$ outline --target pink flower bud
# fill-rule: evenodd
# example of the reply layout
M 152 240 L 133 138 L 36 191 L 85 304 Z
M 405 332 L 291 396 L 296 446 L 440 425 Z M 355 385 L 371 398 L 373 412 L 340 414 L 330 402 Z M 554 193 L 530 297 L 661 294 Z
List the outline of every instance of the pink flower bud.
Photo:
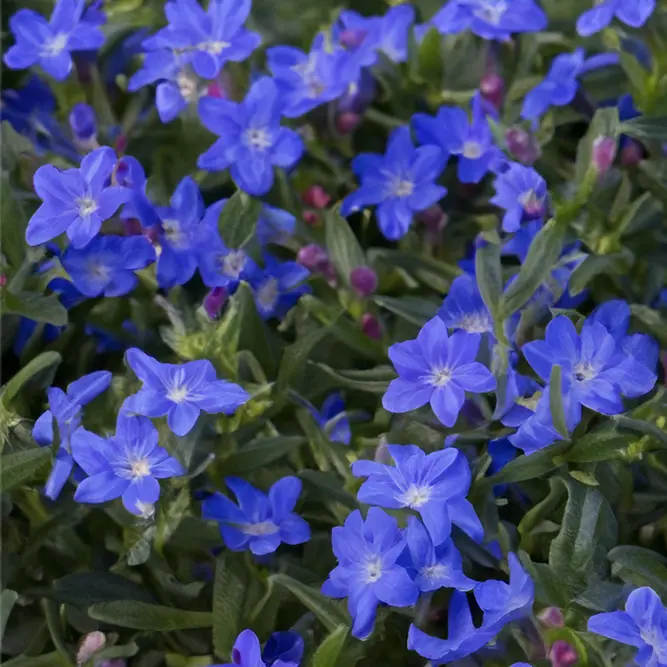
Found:
M 541 151 L 538 143 L 532 135 L 522 128 L 510 128 L 505 135 L 505 140 L 509 151 L 513 157 L 523 164 L 531 165 L 541 156 Z
M 346 135 L 352 132 L 358 126 L 362 119 L 362 118 L 359 114 L 352 112 L 345 112 L 337 115 L 335 122 L 337 132 L 341 135 Z
M 574 647 L 565 640 L 556 640 L 551 647 L 549 653 L 549 657 L 552 667 L 571 667 L 577 663 L 578 659 L 577 653 Z
M 127 236 L 141 235 L 143 232 L 143 228 L 140 222 L 137 218 L 128 218 L 122 220 L 123 225 L 126 237 Z
M 211 319 L 215 319 L 219 316 L 228 296 L 226 289 L 223 287 L 213 287 L 205 297 L 203 302 L 203 306 L 206 312 Z
M 309 244 L 299 249 L 296 259 L 299 264 L 312 271 L 317 269 L 318 265 L 323 265 L 329 259 L 325 250 L 321 247 L 315 244 Z
M 327 207 L 331 200 L 331 198 L 324 188 L 319 185 L 312 185 L 302 193 L 301 198 L 304 204 L 309 207 L 315 209 L 323 209 Z
M 93 655 L 102 649 L 106 643 L 106 638 L 105 634 L 99 631 L 94 631 L 84 636 L 80 642 L 76 657 L 77 665 L 83 665 L 91 659 Z
M 128 143 L 128 137 L 124 134 L 120 134 L 116 140 L 115 144 L 115 148 L 116 152 L 120 154 L 124 153 L 127 147 Z
M 105 660 L 99 663 L 96 667 L 126 667 L 127 664 L 125 660 L 121 658 L 117 658 L 115 659 Z
M 215 80 L 208 84 L 206 91 L 208 96 L 216 98 L 227 98 L 226 92 L 221 82 L 217 80 Z
M 7 278 L 6 274 L 2 273 L 1 275 L 0 273 L 0 287 L 4 287 L 3 288 L 7 285 Z
M 564 627 L 564 617 L 562 612 L 559 608 L 553 607 L 547 607 L 538 613 L 538 618 L 543 625 L 554 628 L 559 627 Z
M 361 46 L 367 35 L 367 32 L 363 30 L 357 30 L 349 29 L 342 31 L 339 35 L 339 41 L 342 46 L 349 50 L 355 49 Z
M 364 334 L 374 340 L 379 340 L 382 336 L 382 328 L 380 323 L 374 315 L 370 313 L 364 313 L 361 319 L 361 327 Z
M 440 232 L 445 227 L 447 220 L 447 216 L 440 206 L 436 204 L 416 214 L 416 219 L 424 224 L 430 232 Z
M 320 223 L 320 215 L 315 211 L 304 211 L 303 215 L 303 219 L 306 224 L 310 226 L 314 226 Z
M 621 151 L 620 157 L 621 163 L 624 167 L 635 167 L 644 159 L 644 150 L 642 145 L 638 142 L 632 139 L 629 139 Z
M 498 110 L 502 105 L 504 97 L 504 82 L 501 76 L 492 72 L 490 72 L 484 75 L 480 83 L 480 92 L 483 99 L 485 100 Z
M 350 274 L 350 283 L 355 292 L 362 297 L 367 297 L 374 293 L 378 285 L 378 280 L 376 272 L 371 267 L 364 266 L 354 268 Z
M 615 139 L 611 137 L 599 136 L 594 140 L 592 148 L 592 153 L 591 157 L 593 166 L 600 175 L 604 175 L 609 170 L 613 163 L 615 158 L 617 145 Z

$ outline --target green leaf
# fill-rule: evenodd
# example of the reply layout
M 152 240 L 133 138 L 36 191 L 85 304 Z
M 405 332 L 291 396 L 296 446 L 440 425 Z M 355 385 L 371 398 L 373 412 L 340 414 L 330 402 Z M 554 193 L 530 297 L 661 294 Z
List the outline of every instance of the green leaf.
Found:
M 628 435 L 621 432 L 612 424 L 606 423 L 575 440 L 573 445 L 566 455 L 567 460 L 578 463 L 593 462 L 624 458 L 630 439 Z
M 11 660 L 2 663 L 4 667 L 71 667 L 69 662 L 66 658 L 56 651 L 51 653 L 33 657 L 31 656 L 20 656 Z
M 2 645 L 2 641 L 10 613 L 19 596 L 17 592 L 10 589 L 5 589 L 0 596 L 0 648 Z
M 158 553 L 162 554 L 164 550 L 164 546 L 169 540 L 177 528 L 183 518 L 190 508 L 190 493 L 187 486 L 180 489 L 176 496 L 168 499 L 168 501 L 162 500 L 161 503 L 162 507 L 158 516 L 155 543 L 155 547 Z
M 316 589 L 306 585 L 284 574 L 275 574 L 270 576 L 270 580 L 273 584 L 285 589 L 290 592 L 306 607 L 315 614 L 320 621 L 330 632 L 334 632 L 339 626 L 348 622 L 347 614 L 345 614 L 339 605 L 325 596 Z
M 390 311 L 402 318 L 420 327 L 437 314 L 440 304 L 418 297 L 391 297 L 378 295 L 373 298 L 377 305 Z
M 623 253 L 616 253 L 607 255 L 590 255 L 573 270 L 568 285 L 569 292 L 574 296 L 582 292 L 593 278 L 599 275 L 607 273 L 615 269 L 620 259 L 627 256 Z
M 444 71 L 443 66 L 443 60 L 441 47 L 442 41 L 442 37 L 436 29 L 431 28 L 424 37 L 419 46 L 418 59 L 419 66 L 418 71 L 419 75 L 424 81 L 431 82 L 438 86 L 442 83 Z
M 51 450 L 49 447 L 41 448 L 42 447 L 20 451 L 0 457 L 0 488 L 6 492 L 30 480 L 45 468 L 46 464 L 51 460 Z
M 647 585 L 654 589 L 663 599 L 667 599 L 667 558 L 652 550 L 637 546 L 624 546 L 614 547 L 608 554 L 609 560 L 623 569 L 619 572 L 620 578 L 639 586 Z
M 521 538 L 521 548 L 530 553 L 532 552 L 533 540 L 532 531 L 554 511 L 560 504 L 566 490 L 560 478 L 552 476 L 549 480 L 550 489 L 548 494 L 545 498 L 528 510 L 521 520 L 518 525 L 518 531 Z
M 266 466 L 294 451 L 306 442 L 306 438 L 299 436 L 276 436 L 268 438 L 262 438 L 251 442 L 243 447 L 221 462 L 221 466 L 225 475 L 244 473 Z
M 37 293 L 27 292 L 12 293 L 5 289 L 0 289 L 0 308 L 4 314 L 16 314 L 40 322 L 52 324 L 56 326 L 65 326 L 68 321 L 68 314 L 66 309 L 60 302 L 56 295 L 45 296 Z
M 446 263 L 428 256 L 393 249 L 381 248 L 371 248 L 368 252 L 368 256 L 374 260 L 379 260 L 391 268 L 400 268 L 409 272 L 428 287 L 440 293 L 448 290 L 454 279 L 464 273 L 457 265 Z
M 88 611 L 91 618 L 120 627 L 130 628 L 140 630 L 160 631 L 181 630 L 212 627 L 213 621 L 213 614 L 209 612 L 189 611 L 135 601 L 114 601 L 92 605 Z
M 567 426 L 565 413 L 563 405 L 562 378 L 562 370 L 560 365 L 555 364 L 552 368 L 550 379 L 549 388 L 550 410 L 553 424 L 558 433 L 565 439 L 569 439 L 569 432 Z
M 351 509 L 357 509 L 359 505 L 354 496 L 350 493 L 344 490 L 342 480 L 336 475 L 330 472 L 324 472 L 316 470 L 304 469 L 297 474 L 303 480 L 308 490 L 308 495 L 318 497 L 324 501 L 337 502 Z
M 58 602 L 87 607 L 94 604 L 111 601 L 128 600 L 146 602 L 152 602 L 154 599 L 150 592 L 135 582 L 114 573 L 101 571 L 97 572 L 77 572 L 55 580 L 53 584 L 52 595 Z
M 645 142 L 648 141 L 667 142 L 667 116 L 662 116 L 652 117 L 643 115 L 623 122 L 620 126 L 620 132 Z
M 311 667 L 335 667 L 344 647 L 349 631 L 349 626 L 345 625 L 340 625 L 322 642 L 313 655 L 311 662 Z
M 227 660 L 231 658 L 232 650 L 236 638 L 243 627 L 243 616 L 244 602 L 248 593 L 249 579 L 249 573 L 244 563 L 243 554 L 227 552 L 220 555 L 216 560 L 215 581 L 213 591 L 213 644 L 215 653 L 219 658 Z
M 499 305 L 502 298 L 503 290 L 502 269 L 501 264 L 500 247 L 494 243 L 486 242 L 477 249 L 475 255 L 475 270 L 477 282 L 484 303 L 495 320 L 499 312 Z
M 383 395 L 386 392 L 389 382 L 396 377 L 396 373 L 390 366 L 384 366 L 378 367 L 364 371 L 348 370 L 335 370 L 322 363 L 316 362 L 308 362 L 310 366 L 315 367 L 334 380 L 337 386 L 364 392 Z
M 0 396 L 0 401 L 4 407 L 9 405 L 12 400 L 27 383 L 39 381 L 41 389 L 51 384 L 57 367 L 60 363 L 62 359 L 60 353 L 53 351 L 48 351 L 42 353 L 33 359 L 16 373 L 3 387 Z
M 94 665 L 102 665 L 104 660 L 111 660 L 115 658 L 123 658 L 135 656 L 139 651 L 139 646 L 133 642 L 128 643 L 128 644 L 108 646 L 94 653 Z
M 327 251 L 331 260 L 345 284 L 350 285 L 350 275 L 353 269 L 366 265 L 364 253 L 357 239 L 345 218 L 340 215 L 338 207 L 325 212 L 325 239 Z
M 655 439 L 660 443 L 662 447 L 667 447 L 667 432 L 666 432 L 654 424 L 643 420 L 634 419 L 621 415 L 616 415 L 611 418 L 617 423 L 619 428 L 624 429 L 643 435 L 647 435 Z
M 507 483 L 523 481 L 542 477 L 563 464 L 562 456 L 568 443 L 556 443 L 528 455 L 521 456 L 511 461 L 497 473 L 480 481 L 479 483 L 494 485 L 500 483 Z
M 505 319 L 524 306 L 537 289 L 549 276 L 562 252 L 564 239 L 564 231 L 557 223 L 555 219 L 551 219 L 540 231 L 533 240 L 517 277 L 507 289 L 501 301 L 500 309 Z
M 218 219 L 218 230 L 223 240 L 229 248 L 236 249 L 242 248 L 254 237 L 257 224 L 262 208 L 261 201 L 239 190 L 225 204 Z

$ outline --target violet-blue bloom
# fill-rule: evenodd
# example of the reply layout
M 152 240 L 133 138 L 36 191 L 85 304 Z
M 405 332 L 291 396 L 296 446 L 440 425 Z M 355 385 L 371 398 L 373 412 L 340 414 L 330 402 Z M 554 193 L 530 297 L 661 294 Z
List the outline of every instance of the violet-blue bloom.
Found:
M 624 411 L 621 396 L 636 397 L 647 394 L 654 386 L 658 376 L 643 363 L 626 354 L 617 340 L 599 322 L 586 320 L 579 335 L 570 319 L 559 315 L 548 324 L 544 340 L 534 341 L 523 346 L 523 353 L 530 364 L 543 381 L 548 382 L 554 364 L 561 365 L 565 387 L 569 386 L 572 400 L 600 413 L 612 415 Z
M 253 273 L 250 280 L 256 306 L 263 319 L 269 319 L 273 317 L 281 318 L 295 305 L 302 295 L 310 292 L 309 286 L 303 283 L 311 273 L 299 263 L 290 261 L 281 262 L 272 256 L 264 253 L 264 268 Z
M 232 663 L 212 665 L 209 667 L 298 667 L 303 651 L 303 640 L 294 632 L 273 633 L 267 642 L 263 652 L 261 650 L 259 640 L 252 630 L 246 629 L 239 634 L 234 644 L 231 657 Z M 301 641 L 301 652 L 297 661 L 287 657 L 278 657 L 273 660 L 268 660 L 265 654 L 275 635 L 288 635 L 298 637 Z
M 329 439 L 333 442 L 337 442 L 345 445 L 349 445 L 351 438 L 350 420 L 345 411 L 345 404 L 341 393 L 333 393 L 326 398 L 322 405 L 320 411 L 308 402 L 304 401 L 307 407 L 320 427 L 328 434 Z
M 9 27 L 17 42 L 8 49 L 4 57 L 4 63 L 11 69 L 24 69 L 36 64 L 40 65 L 43 70 L 58 80 L 64 80 L 70 74 L 72 67 L 71 51 L 98 50 L 105 40 L 102 31 L 92 23 L 82 20 L 85 0 L 57 0 L 49 22 L 41 15 L 30 9 L 21 9 L 9 18 Z
M 116 162 L 115 152 L 110 147 L 103 147 L 90 152 L 83 160 L 79 169 L 73 168 L 62 171 L 50 164 L 40 167 L 35 173 L 33 182 L 36 192 L 44 202 L 29 221 L 26 231 L 26 240 L 29 245 L 39 245 L 66 233 L 74 248 L 81 248 L 88 244 L 98 233 L 104 221 L 111 217 L 119 207 L 127 200 L 128 194 L 122 187 L 108 185 Z
M 635 590 L 628 596 L 624 611 L 618 611 L 593 615 L 588 619 L 588 631 L 637 648 L 634 660 L 641 667 L 664 667 L 667 663 L 667 610 L 656 592 L 648 587 L 642 587 Z
M 123 405 L 127 411 L 149 417 L 161 417 L 166 415 L 169 428 L 177 435 L 182 436 L 187 434 L 193 427 L 201 412 L 231 414 L 250 398 L 249 394 L 237 384 L 223 380 L 218 380 L 213 366 L 209 360 L 199 360 L 181 364 L 162 364 L 137 348 L 127 350 L 126 359 L 128 364 L 143 384 L 139 392 L 127 398 Z
M 421 144 L 439 146 L 445 154 L 458 156 L 458 172 L 459 180 L 464 183 L 479 183 L 502 153 L 495 145 L 480 95 L 476 93 L 472 100 L 472 116 L 470 120 L 466 111 L 457 107 L 442 106 L 434 117 L 421 113 L 414 114 L 412 121 L 417 139 Z
M 455 34 L 469 29 L 475 34 L 485 39 L 505 41 L 514 33 L 529 32 L 539 32 L 547 27 L 547 16 L 534 0 L 451 0 L 428 22 L 443 34 Z
M 86 247 L 81 249 L 69 248 L 64 252 L 61 261 L 76 288 L 84 295 L 92 298 L 97 296 L 116 297 L 125 295 L 134 289 L 138 282 L 135 271 L 145 268 L 155 260 L 155 252 L 150 242 L 143 236 L 126 237 L 109 235 L 95 237 Z
M 465 392 L 481 393 L 495 390 L 496 384 L 495 378 L 485 366 L 475 361 L 481 340 L 481 335 L 458 330 L 450 337 L 443 321 L 438 316 L 426 323 L 418 335 L 417 339 L 395 344 L 389 348 L 389 356 L 400 377 L 391 382 L 383 398 L 383 407 L 390 412 L 401 413 L 411 411 L 429 403 L 438 419 L 446 426 L 454 426 L 465 398 Z
M 502 229 L 507 232 L 514 232 L 519 230 L 523 222 L 543 221 L 548 208 L 548 192 L 545 180 L 533 169 L 524 165 L 512 162 L 506 172 L 497 175 L 494 185 L 496 189 L 496 195 L 490 199 L 491 203 L 505 210 L 502 223 Z
M 164 449 L 158 445 L 158 432 L 149 419 L 139 416 L 130 416 L 121 410 L 118 416 L 115 436 L 105 439 L 81 427 L 72 435 L 72 453 L 76 462 L 89 476 L 80 483 L 73 498 L 78 502 L 95 504 L 107 502 L 121 496 L 125 507 L 130 513 L 149 518 L 154 512 L 154 506 L 160 495 L 159 479 L 179 476 L 185 474 L 181 464 Z
M 452 588 L 463 591 L 470 591 L 477 583 L 463 573 L 461 555 L 451 539 L 447 539 L 439 545 L 435 546 L 429 532 L 417 518 L 410 516 L 406 536 L 409 552 L 409 563 L 406 568 L 408 572 L 421 592 L 431 592 L 443 588 Z
M 380 229 L 388 240 L 397 240 L 406 234 L 412 222 L 414 213 L 429 208 L 445 196 L 447 189 L 435 183 L 445 166 L 447 157 L 437 146 L 423 146 L 415 149 L 407 126 L 394 129 L 389 138 L 385 155 L 362 153 L 352 160 L 352 169 L 361 182 L 360 187 L 345 198 L 341 206 L 341 215 L 347 216 L 367 206 L 378 205 L 376 213 Z
M 49 407 L 35 422 L 32 433 L 34 439 L 41 446 L 50 446 L 54 440 L 53 422 L 55 418 L 58 427 L 59 445 L 51 471 L 44 490 L 47 497 L 53 500 L 57 498 L 72 472 L 74 462 L 72 456 L 71 441 L 72 435 L 81 424 L 82 408 L 111 385 L 112 375 L 109 371 L 97 371 L 84 376 L 68 385 L 66 393 L 56 387 L 47 388 Z
M 360 460 L 352 464 L 352 475 L 368 478 L 358 491 L 358 498 L 362 502 L 392 509 L 409 508 L 419 513 L 435 545 L 439 545 L 450 536 L 452 521 L 478 542 L 483 538 L 483 528 L 471 504 L 465 497 L 470 488 L 471 476 L 469 465 L 464 455 L 454 448 L 447 448 L 427 455 L 416 445 L 389 445 L 388 450 L 396 465 L 392 466 L 372 461 Z
M 273 167 L 292 168 L 299 160 L 303 151 L 303 141 L 296 132 L 280 125 L 283 104 L 276 83 L 268 77 L 263 77 L 253 83 L 244 101 L 239 103 L 217 98 L 206 97 L 199 101 L 199 114 L 203 124 L 212 132 L 220 137 L 198 160 L 198 167 L 210 171 L 220 171 L 230 168 L 231 176 L 238 187 L 252 195 L 260 196 L 265 194 L 271 189 L 274 179 Z
M 458 277 L 453 281 L 440 309 L 437 314 L 450 329 L 461 329 L 471 333 L 477 333 L 481 334 L 493 332 L 493 320 L 482 298 L 474 276 L 465 274 Z
M 282 243 L 292 235 L 296 228 L 296 217 L 287 211 L 265 204 L 258 220 L 256 234 L 260 244 L 265 245 L 269 243 Z
M 600 31 L 611 23 L 614 17 L 632 28 L 638 28 L 644 25 L 657 6 L 655 0 L 604 0 L 600 2 L 595 2 L 593 7 L 585 12 L 577 19 L 577 33 L 582 36 L 589 36 Z
M 324 594 L 337 598 L 348 597 L 348 609 L 353 619 L 352 636 L 365 640 L 371 633 L 374 625 L 377 605 L 382 602 L 395 607 L 404 607 L 413 605 L 419 597 L 419 591 L 405 569 L 396 562 L 406 546 L 406 541 L 398 526 L 396 519 L 387 515 L 384 511 L 376 507 L 371 507 L 364 522 L 360 511 L 356 510 L 349 514 L 343 526 L 333 527 L 332 540 L 333 551 L 339 562 L 321 588 Z
M 303 638 L 294 630 L 273 632 L 269 637 L 262 651 L 262 659 L 267 667 L 288 663 L 295 665 L 299 665 L 303 657 L 305 647 Z
M 233 551 L 243 551 L 249 549 L 254 555 L 263 555 L 275 552 L 281 543 L 292 545 L 302 544 L 310 539 L 311 533 L 308 523 L 293 511 L 302 489 L 302 483 L 297 477 L 287 476 L 273 484 L 267 495 L 244 480 L 236 477 L 228 477 L 224 481 L 238 499 L 236 504 L 219 492 L 202 501 L 202 518 L 218 521 L 221 534 L 227 548 Z
M 90 105 L 83 103 L 78 103 L 73 106 L 68 118 L 72 133 L 76 140 L 89 146 L 89 142 L 94 142 L 97 134 L 97 121 L 94 109 Z

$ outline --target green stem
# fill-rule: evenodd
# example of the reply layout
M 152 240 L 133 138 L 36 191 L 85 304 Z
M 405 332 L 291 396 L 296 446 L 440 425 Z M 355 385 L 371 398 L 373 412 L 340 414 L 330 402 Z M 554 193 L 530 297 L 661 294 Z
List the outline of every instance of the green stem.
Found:
M 364 113 L 364 117 L 374 123 L 390 130 L 400 127 L 405 126 L 406 122 L 395 117 L 391 116 L 379 111 L 375 108 L 369 107 Z

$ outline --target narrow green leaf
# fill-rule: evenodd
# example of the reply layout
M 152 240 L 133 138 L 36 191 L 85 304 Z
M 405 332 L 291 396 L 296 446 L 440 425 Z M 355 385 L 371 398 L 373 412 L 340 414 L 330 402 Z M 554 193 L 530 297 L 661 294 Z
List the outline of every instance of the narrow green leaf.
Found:
M 597 276 L 603 274 L 613 271 L 621 260 L 625 257 L 625 253 L 616 253 L 607 255 L 590 255 L 574 269 L 570 278 L 568 285 L 569 292 L 574 296 L 582 292 L 587 286 L 590 281 Z
M 253 238 L 262 207 L 260 200 L 253 198 L 239 190 L 225 203 L 218 220 L 218 229 L 222 238 L 229 248 L 236 249 L 242 248 Z
M 225 475 L 244 473 L 267 465 L 285 456 L 305 443 L 306 439 L 300 436 L 277 436 L 268 438 L 262 438 L 251 442 L 243 447 L 221 462 L 221 466 Z
M 236 638 L 243 627 L 243 616 L 244 602 L 248 593 L 249 579 L 249 573 L 244 562 L 243 554 L 227 552 L 220 555 L 216 560 L 215 581 L 213 591 L 213 644 L 215 653 L 219 658 L 227 660 L 231 658 L 232 650 Z
M 550 488 L 548 495 L 545 498 L 528 510 L 519 523 L 518 527 L 518 531 L 521 537 L 521 548 L 530 553 L 532 552 L 533 540 L 532 531 L 554 511 L 559 505 L 566 491 L 565 487 L 559 477 L 552 477 L 548 479 Z
M 152 602 L 154 599 L 150 592 L 135 582 L 114 573 L 101 571 L 97 571 L 72 573 L 53 582 L 52 594 L 55 599 L 62 603 L 87 607 L 94 604 L 111 601 L 130 600 L 145 602 Z
M 556 364 L 552 368 L 550 379 L 549 388 L 550 409 L 553 425 L 560 435 L 565 439 L 569 439 L 569 435 L 563 403 L 562 378 L 562 370 L 560 366 Z
M 339 625 L 320 645 L 315 652 L 312 658 L 311 667 L 335 667 L 344 647 L 349 631 L 349 626 L 345 625 Z
M 390 297 L 377 295 L 373 298 L 377 305 L 390 311 L 409 322 L 421 327 L 429 320 L 435 316 L 441 304 L 417 297 Z
M 562 456 L 568 444 L 560 442 L 552 445 L 526 456 L 521 456 L 511 461 L 497 473 L 478 482 L 478 483 L 491 484 L 518 482 L 541 477 L 557 468 L 563 464 Z
M 364 266 L 366 262 L 363 250 L 346 219 L 341 216 L 337 207 L 325 212 L 325 239 L 327 251 L 331 260 L 343 281 L 348 285 L 350 284 L 350 275 L 353 269 Z
M 613 424 L 605 424 L 576 439 L 571 449 L 567 452 L 566 457 L 568 461 L 579 463 L 602 461 L 624 458 L 629 443 L 631 439 L 629 434 L 620 432 Z
M 17 592 L 10 589 L 5 589 L 0 596 L 0 647 L 1 647 L 4 634 L 8 619 L 13 607 L 19 596 Z
M 359 505 L 354 496 L 343 488 L 342 480 L 336 475 L 330 472 L 324 472 L 316 470 L 304 469 L 297 474 L 303 480 L 305 485 L 308 489 L 309 496 L 316 497 L 325 502 L 337 502 L 351 509 L 357 509 Z
M 663 142 L 667 141 L 667 116 L 662 116 L 652 117 L 643 115 L 626 121 L 620 124 L 620 132 L 640 140 L 641 141 L 650 141 Z
M 495 320 L 499 310 L 499 305 L 502 297 L 503 289 L 502 272 L 500 250 L 499 246 L 490 242 L 486 242 L 477 249 L 475 255 L 475 270 L 477 283 L 484 303 Z
M 630 418 L 623 415 L 616 415 L 611 418 L 617 423 L 619 428 L 629 430 L 642 435 L 647 435 L 656 439 L 663 447 L 667 447 L 667 433 L 656 425 L 646 421 Z
M 281 574 L 274 574 L 270 578 L 273 584 L 285 589 L 293 594 L 306 607 L 315 614 L 320 621 L 330 632 L 334 632 L 340 624 L 346 624 L 348 620 L 347 616 L 338 604 L 325 596 L 316 589 L 306 585 L 287 575 Z
M 52 324 L 56 326 L 65 326 L 68 321 L 68 314 L 66 309 L 60 302 L 56 295 L 45 296 L 41 294 L 26 292 L 12 293 L 5 289 L 0 289 L 0 308 L 4 314 L 16 314 L 40 322 Z
M 3 663 L 3 667 L 71 667 L 69 661 L 57 651 L 51 653 L 38 656 L 20 656 Z
M 92 605 L 88 611 L 91 618 L 120 627 L 142 630 L 159 631 L 180 630 L 211 627 L 213 623 L 213 614 L 209 612 L 189 611 L 135 601 L 115 601 Z
M 53 351 L 48 351 L 40 354 L 18 371 L 3 387 L 0 396 L 0 402 L 7 407 L 12 400 L 26 384 L 37 379 L 38 375 L 42 381 L 41 384 L 45 387 L 51 384 L 56 369 L 62 359 L 60 353 Z
M 346 371 L 334 370 L 325 364 L 316 362 L 309 362 L 309 366 L 315 367 L 333 379 L 337 386 L 364 392 L 383 395 L 386 392 L 389 382 L 396 377 L 395 371 L 388 366 L 380 367 L 366 371 Z
M 619 574 L 622 579 L 637 585 L 647 585 L 654 589 L 663 599 L 667 599 L 667 558 L 649 549 L 637 546 L 628 546 L 624 545 L 613 548 L 608 554 L 609 560 L 623 568 Z
M 51 460 L 51 449 L 47 447 L 41 448 L 42 447 L 20 451 L 4 456 L 0 458 L 0 488 L 5 492 L 23 484 L 31 479 L 45 468 L 46 464 Z

